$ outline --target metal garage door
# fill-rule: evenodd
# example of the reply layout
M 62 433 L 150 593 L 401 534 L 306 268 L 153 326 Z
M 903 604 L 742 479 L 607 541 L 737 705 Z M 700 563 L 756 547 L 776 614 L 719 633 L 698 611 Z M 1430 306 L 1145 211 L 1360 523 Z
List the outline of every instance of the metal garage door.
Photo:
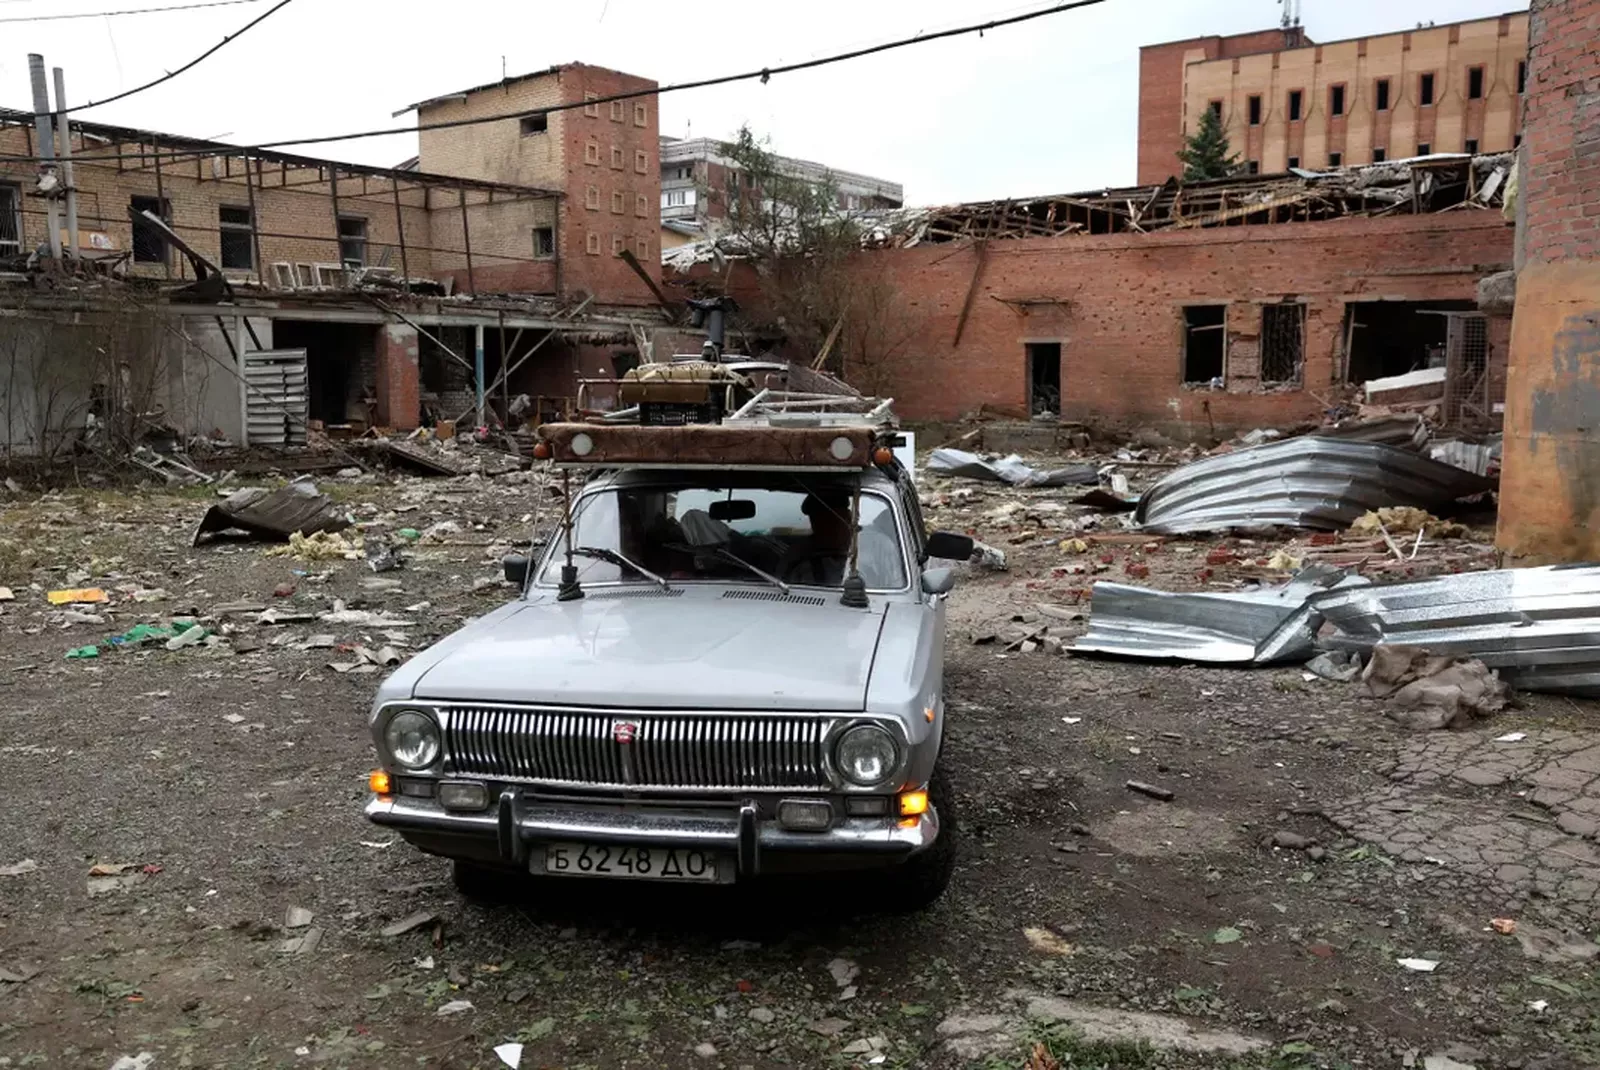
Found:
M 307 359 L 305 349 L 282 349 L 245 352 L 245 444 L 261 446 L 305 445 L 306 440 L 306 421 L 308 413 Z

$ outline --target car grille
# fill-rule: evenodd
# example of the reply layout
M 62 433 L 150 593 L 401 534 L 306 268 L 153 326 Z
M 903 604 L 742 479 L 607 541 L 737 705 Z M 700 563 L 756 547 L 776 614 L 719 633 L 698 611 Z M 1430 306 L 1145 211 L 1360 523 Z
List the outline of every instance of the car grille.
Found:
M 481 707 L 450 707 L 443 719 L 447 770 L 455 774 L 610 788 L 731 790 L 827 788 L 824 741 L 830 726 L 825 718 L 774 715 L 638 714 Z M 632 725 L 631 742 L 618 742 L 629 730 Z

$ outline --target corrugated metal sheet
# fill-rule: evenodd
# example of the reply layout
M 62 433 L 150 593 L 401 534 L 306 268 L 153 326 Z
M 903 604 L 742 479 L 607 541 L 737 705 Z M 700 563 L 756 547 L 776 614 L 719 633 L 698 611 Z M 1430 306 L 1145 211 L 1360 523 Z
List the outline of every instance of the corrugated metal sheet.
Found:
M 245 488 L 209 508 L 194 536 L 194 545 L 199 545 L 207 535 L 230 530 L 242 531 L 256 538 L 269 541 L 287 541 L 291 534 L 298 532 L 308 536 L 322 531 L 335 532 L 351 526 L 349 515 L 302 477 L 275 491 L 269 492 L 262 488 Z
M 1322 639 L 1320 645 L 1334 649 L 1365 651 L 1378 643 L 1414 645 L 1435 654 L 1477 657 L 1518 688 L 1600 696 L 1600 565 L 1573 565 L 1475 572 L 1319 594 L 1310 599 L 1309 607 L 1339 631 Z
M 305 445 L 308 408 L 307 358 L 305 349 L 259 350 L 244 353 L 245 399 L 246 445 L 265 446 Z
M 1493 484 L 1481 476 L 1384 444 L 1306 436 L 1210 457 L 1173 471 L 1144 493 L 1134 516 L 1148 530 L 1165 534 L 1281 525 L 1340 530 L 1366 512 L 1385 506 L 1407 505 L 1430 508 L 1489 489 Z
M 1089 629 L 1072 647 L 1072 651 L 1154 659 L 1171 659 L 1215 663 L 1258 664 L 1308 658 L 1314 651 L 1314 637 L 1321 620 L 1307 602 L 1311 595 L 1326 591 L 1335 584 L 1364 584 L 1366 580 L 1334 570 L 1308 571 L 1282 587 L 1254 591 L 1222 593 L 1173 593 L 1109 582 L 1098 582 L 1093 586 Z

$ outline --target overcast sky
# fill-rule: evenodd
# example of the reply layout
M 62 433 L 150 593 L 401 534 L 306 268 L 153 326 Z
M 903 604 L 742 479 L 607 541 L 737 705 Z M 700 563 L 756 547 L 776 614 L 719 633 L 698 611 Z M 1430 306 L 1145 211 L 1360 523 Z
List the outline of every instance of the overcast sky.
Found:
M 242 143 L 390 127 L 415 120 L 390 114 L 411 102 L 501 77 L 579 60 L 671 83 L 820 56 L 866 44 L 1048 6 L 1049 0 L 819 0 L 737 3 L 647 0 L 297 0 L 191 71 L 149 92 L 80 114 L 80 118 Z M 666 95 L 660 103 L 663 134 L 726 137 L 746 122 L 779 152 L 903 182 L 909 203 L 922 204 L 1079 190 L 1134 182 L 1138 49 L 1142 44 L 1277 26 L 1278 0 L 1106 0 L 1102 4 L 987 33 L 942 41 L 773 79 Z M 211 9 L 54 22 L 0 23 L 0 106 L 32 108 L 26 54 L 37 51 L 65 69 L 71 103 L 109 96 L 182 65 L 269 7 L 274 0 Z M 1303 21 L 1312 40 L 1327 41 L 1525 9 L 1515 0 L 1303 0 Z M 184 0 L 0 0 L 0 19 L 167 6 Z M 400 135 L 308 148 L 307 153 L 389 166 L 415 153 L 415 136 Z

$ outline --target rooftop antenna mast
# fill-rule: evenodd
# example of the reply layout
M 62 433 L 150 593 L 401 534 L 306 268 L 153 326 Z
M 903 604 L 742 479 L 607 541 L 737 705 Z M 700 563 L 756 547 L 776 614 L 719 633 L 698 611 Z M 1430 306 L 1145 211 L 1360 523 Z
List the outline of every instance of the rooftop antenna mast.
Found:
M 1278 0 L 1282 8 L 1281 27 L 1285 29 L 1297 28 L 1301 25 L 1300 10 L 1300 0 Z

